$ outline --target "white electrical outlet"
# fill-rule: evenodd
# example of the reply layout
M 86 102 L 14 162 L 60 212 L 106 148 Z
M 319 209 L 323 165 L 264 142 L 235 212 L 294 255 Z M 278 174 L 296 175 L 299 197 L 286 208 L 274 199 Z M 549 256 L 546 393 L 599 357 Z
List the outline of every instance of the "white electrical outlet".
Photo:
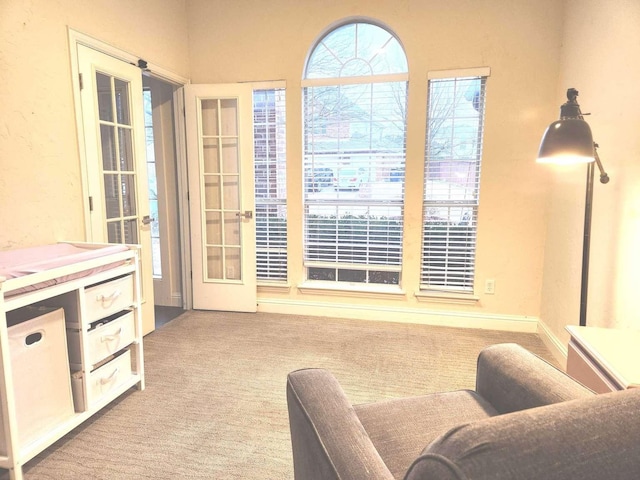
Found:
M 495 279 L 487 279 L 485 282 L 485 292 L 483 293 L 491 295 L 495 294 Z

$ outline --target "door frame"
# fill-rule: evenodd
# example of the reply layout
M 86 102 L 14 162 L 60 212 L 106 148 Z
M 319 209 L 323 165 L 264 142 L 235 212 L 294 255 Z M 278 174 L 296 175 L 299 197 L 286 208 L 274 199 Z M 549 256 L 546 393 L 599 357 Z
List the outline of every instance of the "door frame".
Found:
M 189 79 L 181 76 L 150 62 L 147 62 L 143 74 L 155 77 L 179 87 L 174 94 L 176 147 L 178 192 L 178 207 L 181 220 L 180 233 L 182 271 L 183 305 L 185 309 L 192 309 L 192 291 L 191 278 L 187 271 L 191 264 L 189 245 L 188 210 L 187 195 L 188 191 L 187 178 L 186 143 L 185 138 L 184 117 L 178 114 L 183 111 L 183 86 L 190 83 Z M 127 52 L 95 38 L 68 27 L 69 51 L 72 77 L 75 119 L 82 119 L 82 111 L 77 46 L 82 45 L 130 64 L 139 65 L 140 57 Z M 85 239 L 91 238 L 90 212 L 86 148 L 84 140 L 84 127 L 81 121 L 76 121 L 82 184 L 82 198 Z

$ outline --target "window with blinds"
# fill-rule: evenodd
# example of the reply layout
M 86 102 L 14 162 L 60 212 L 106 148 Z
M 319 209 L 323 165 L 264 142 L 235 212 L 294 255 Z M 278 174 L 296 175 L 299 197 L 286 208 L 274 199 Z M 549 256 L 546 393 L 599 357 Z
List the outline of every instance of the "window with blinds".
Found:
M 331 31 L 315 46 L 309 58 L 303 81 L 303 105 L 304 125 L 303 136 L 304 264 L 309 280 L 356 283 L 399 284 L 400 280 L 402 254 L 407 80 L 407 63 L 402 47 L 392 33 L 378 26 L 365 23 L 350 23 Z
M 253 96 L 254 110 L 254 162 L 255 184 L 257 278 L 258 282 L 287 282 L 287 216 L 286 193 L 286 151 L 285 92 L 284 88 L 254 90 Z
M 428 98 L 425 161 L 422 258 L 421 269 L 421 289 L 466 293 L 473 293 L 479 197 L 479 186 L 482 154 L 486 75 L 472 76 L 452 76 L 448 78 L 433 78 L 428 81 Z

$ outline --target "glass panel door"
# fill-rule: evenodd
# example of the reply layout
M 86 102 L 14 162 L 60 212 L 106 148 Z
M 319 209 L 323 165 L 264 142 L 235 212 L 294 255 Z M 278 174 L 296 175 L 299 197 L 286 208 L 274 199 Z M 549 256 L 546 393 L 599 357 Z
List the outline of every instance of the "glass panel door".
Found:
M 154 329 L 153 278 L 151 264 L 151 240 L 146 168 L 142 90 L 142 75 L 140 69 L 130 64 L 82 45 L 78 45 L 78 67 L 82 80 L 80 88 L 83 145 L 85 149 L 85 161 L 83 165 L 88 193 L 88 222 L 87 241 L 101 243 L 121 243 L 141 245 L 140 256 L 140 271 L 142 279 L 142 309 L 143 333 L 148 333 Z
M 228 85 L 190 85 L 185 88 L 186 96 L 187 135 L 192 245 L 193 296 L 194 308 L 239 311 L 256 311 L 255 236 L 253 182 L 253 171 L 252 90 L 248 84 Z

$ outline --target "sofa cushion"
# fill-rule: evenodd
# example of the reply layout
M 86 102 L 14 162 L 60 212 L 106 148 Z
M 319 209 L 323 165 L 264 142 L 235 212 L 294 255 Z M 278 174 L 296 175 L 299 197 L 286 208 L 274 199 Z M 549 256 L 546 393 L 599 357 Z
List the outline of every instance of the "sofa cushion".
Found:
M 436 478 L 440 480 L 568 480 L 608 480 L 640 478 L 640 388 L 565 402 L 498 416 L 489 419 L 457 426 L 430 444 L 411 466 L 405 480 L 430 480 Z
M 384 401 L 372 404 L 354 406 L 355 412 L 368 435 L 389 470 L 396 479 L 402 479 L 408 468 L 425 446 L 446 431 L 459 424 L 487 418 L 497 414 L 494 408 L 474 392 L 466 390 Z

